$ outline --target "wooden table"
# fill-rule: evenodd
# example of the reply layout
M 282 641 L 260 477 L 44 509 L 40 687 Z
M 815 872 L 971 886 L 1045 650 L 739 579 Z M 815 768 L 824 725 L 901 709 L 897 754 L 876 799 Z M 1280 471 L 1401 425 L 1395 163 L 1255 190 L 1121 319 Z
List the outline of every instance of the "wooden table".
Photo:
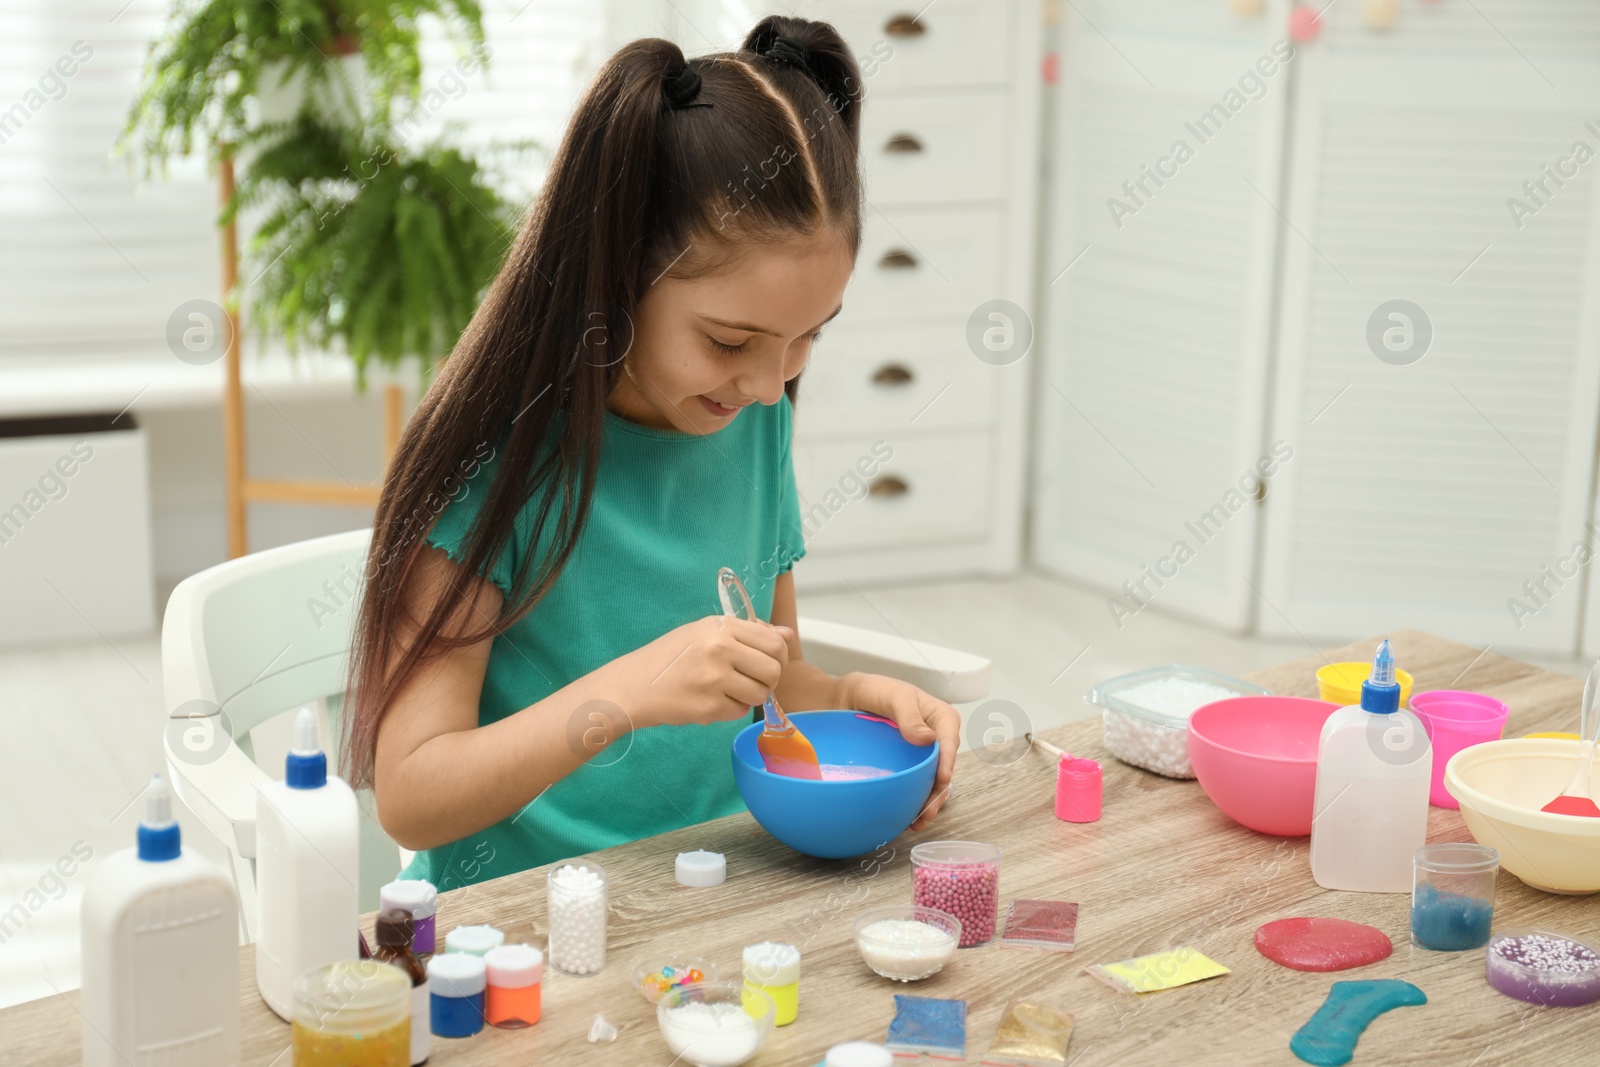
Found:
M 1426 991 L 1430 1004 L 1381 1017 L 1361 1039 L 1354 1064 L 1557 1065 L 1600 1062 L 1594 1035 L 1600 1007 L 1541 1009 L 1505 998 L 1486 986 L 1481 952 L 1438 953 L 1409 946 L 1409 896 L 1332 893 L 1315 886 L 1308 869 L 1308 838 L 1282 839 L 1249 832 L 1220 813 L 1194 782 L 1171 781 L 1124 765 L 1104 755 L 1096 718 L 1042 734 L 1073 752 L 1103 759 L 1105 770 L 1104 816 L 1096 824 L 1072 825 L 1054 818 L 1052 764 L 1037 750 L 1008 765 L 994 765 L 969 752 L 959 757 L 957 796 L 929 831 L 901 836 L 870 860 L 817 861 L 780 847 L 743 814 L 595 853 L 611 874 L 609 965 L 600 976 L 576 980 L 546 971 L 543 1022 L 525 1031 L 486 1030 L 470 1040 L 433 1039 L 432 1065 L 672 1065 L 650 1008 L 628 984 L 633 961 L 649 952 L 679 949 L 703 955 L 735 974 L 743 945 L 764 939 L 791 941 L 803 950 L 800 1020 L 775 1032 L 755 1067 L 810 1067 L 837 1040 L 885 1038 L 897 992 L 968 1000 L 969 1063 L 982 1059 L 1008 998 L 1042 994 L 1061 1002 L 1077 1016 L 1069 1057 L 1079 1067 L 1119 1064 L 1299 1064 L 1288 1050 L 1289 1037 L 1321 1004 L 1334 978 L 1404 977 Z M 910 902 L 910 846 L 942 837 L 991 841 L 1002 847 L 1001 898 L 1067 899 L 1082 904 L 1076 952 L 1060 955 L 989 946 L 964 952 L 931 980 L 904 985 L 880 979 L 862 964 L 850 936 L 851 919 L 867 907 Z M 1417 632 L 1393 635 L 1397 662 L 1415 676 L 1417 689 L 1466 687 L 1500 697 L 1512 708 L 1507 736 L 1540 729 L 1572 729 L 1582 686 L 1577 680 Z M 1374 925 L 1394 939 L 1394 955 L 1375 966 L 1335 976 L 1294 972 L 1268 962 L 1253 949 L 1252 932 L 1267 920 L 1297 915 L 1337 916 Z M 545 943 L 544 867 L 441 895 L 441 931 L 461 923 L 493 923 L 513 942 Z M 77 991 L 0 1011 L 0 1063 L 60 1067 L 80 1064 Z M 1192 946 L 1233 969 L 1229 975 L 1181 989 L 1135 997 L 1114 992 L 1081 969 L 1183 945 Z M 1538 893 L 1501 871 L 1495 926 L 1544 924 L 1591 937 L 1600 923 L 1598 900 Z M 253 948 L 244 948 L 241 967 L 244 1065 L 288 1067 L 289 1028 L 265 1007 L 254 989 Z M 715 890 L 685 890 L 672 878 L 675 853 L 700 847 L 727 854 L 730 881 Z M 1315 695 L 1313 672 L 1324 658 L 1313 655 L 1251 676 L 1277 693 Z M 1430 810 L 1429 841 L 1470 840 L 1456 810 Z M 584 1037 L 597 1010 L 622 1028 L 615 1044 L 590 1046 Z M 1329 660 L 1370 659 L 1375 640 L 1328 652 Z

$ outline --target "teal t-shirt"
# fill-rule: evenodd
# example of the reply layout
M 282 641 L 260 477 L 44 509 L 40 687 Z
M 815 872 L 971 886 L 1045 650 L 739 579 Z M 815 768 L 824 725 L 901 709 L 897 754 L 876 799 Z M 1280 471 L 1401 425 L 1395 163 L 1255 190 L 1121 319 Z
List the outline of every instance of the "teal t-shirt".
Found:
M 775 580 L 805 553 L 791 454 L 792 409 L 787 398 L 772 406 L 749 405 L 720 431 L 704 436 L 647 428 L 607 412 L 590 518 L 572 556 L 553 586 L 529 614 L 493 641 L 479 706 L 479 726 L 511 716 L 579 678 L 683 624 L 720 612 L 716 573 L 725 565 L 739 573 L 761 618 L 770 618 Z M 664 725 L 634 730 L 502 822 L 448 845 L 418 853 L 402 877 L 428 879 L 443 891 L 743 810 L 731 773 L 731 739 L 751 718 L 708 725 Z M 443 512 L 427 540 L 461 562 L 474 515 L 485 498 L 496 464 L 491 458 Z M 534 550 L 527 535 L 536 506 L 530 501 L 517 517 L 517 535 L 485 574 L 507 594 L 523 554 Z M 581 719 L 568 732 L 581 744 Z

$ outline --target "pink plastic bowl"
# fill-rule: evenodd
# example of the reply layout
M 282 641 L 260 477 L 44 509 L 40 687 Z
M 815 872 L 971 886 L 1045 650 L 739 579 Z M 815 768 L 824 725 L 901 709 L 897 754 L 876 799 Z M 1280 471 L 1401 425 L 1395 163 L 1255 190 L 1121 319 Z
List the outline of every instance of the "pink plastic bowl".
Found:
M 1188 746 L 1192 765 L 1203 790 L 1223 812 L 1249 829 L 1280 836 L 1304 836 L 1311 832 L 1320 730 L 1338 705 L 1320 700 L 1276 695 L 1227 698 L 1198 708 L 1189 719 Z

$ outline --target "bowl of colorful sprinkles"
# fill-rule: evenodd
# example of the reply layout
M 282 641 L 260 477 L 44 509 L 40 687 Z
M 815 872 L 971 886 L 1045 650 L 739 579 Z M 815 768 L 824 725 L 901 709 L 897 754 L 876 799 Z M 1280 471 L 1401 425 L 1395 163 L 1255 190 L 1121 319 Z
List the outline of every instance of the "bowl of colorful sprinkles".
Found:
M 961 935 L 961 920 L 945 912 L 924 906 L 891 906 L 872 909 L 862 913 L 854 920 L 854 934 L 858 949 L 864 961 L 878 975 L 902 982 L 917 981 L 937 973 L 955 954 Z
M 1486 948 L 1486 979 L 1491 986 L 1508 997 L 1550 1007 L 1581 1006 L 1600 1000 L 1600 953 L 1591 945 L 1570 936 L 1541 929 L 1507 929 L 1492 936 Z
M 715 964 L 700 958 L 678 955 L 665 955 L 644 959 L 631 970 L 635 985 L 648 1002 L 655 1004 L 669 991 L 691 983 L 710 983 L 718 981 L 719 973 Z

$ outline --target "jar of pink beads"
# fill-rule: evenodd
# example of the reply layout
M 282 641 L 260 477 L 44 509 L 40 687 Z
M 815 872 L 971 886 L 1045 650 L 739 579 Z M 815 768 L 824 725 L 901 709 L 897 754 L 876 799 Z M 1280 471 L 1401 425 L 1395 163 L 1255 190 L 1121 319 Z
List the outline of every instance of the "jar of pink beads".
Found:
M 961 921 L 960 948 L 986 945 L 996 937 L 1000 848 L 985 843 L 966 841 L 935 841 L 914 846 L 911 853 L 915 905 L 932 908 L 954 916 Z

